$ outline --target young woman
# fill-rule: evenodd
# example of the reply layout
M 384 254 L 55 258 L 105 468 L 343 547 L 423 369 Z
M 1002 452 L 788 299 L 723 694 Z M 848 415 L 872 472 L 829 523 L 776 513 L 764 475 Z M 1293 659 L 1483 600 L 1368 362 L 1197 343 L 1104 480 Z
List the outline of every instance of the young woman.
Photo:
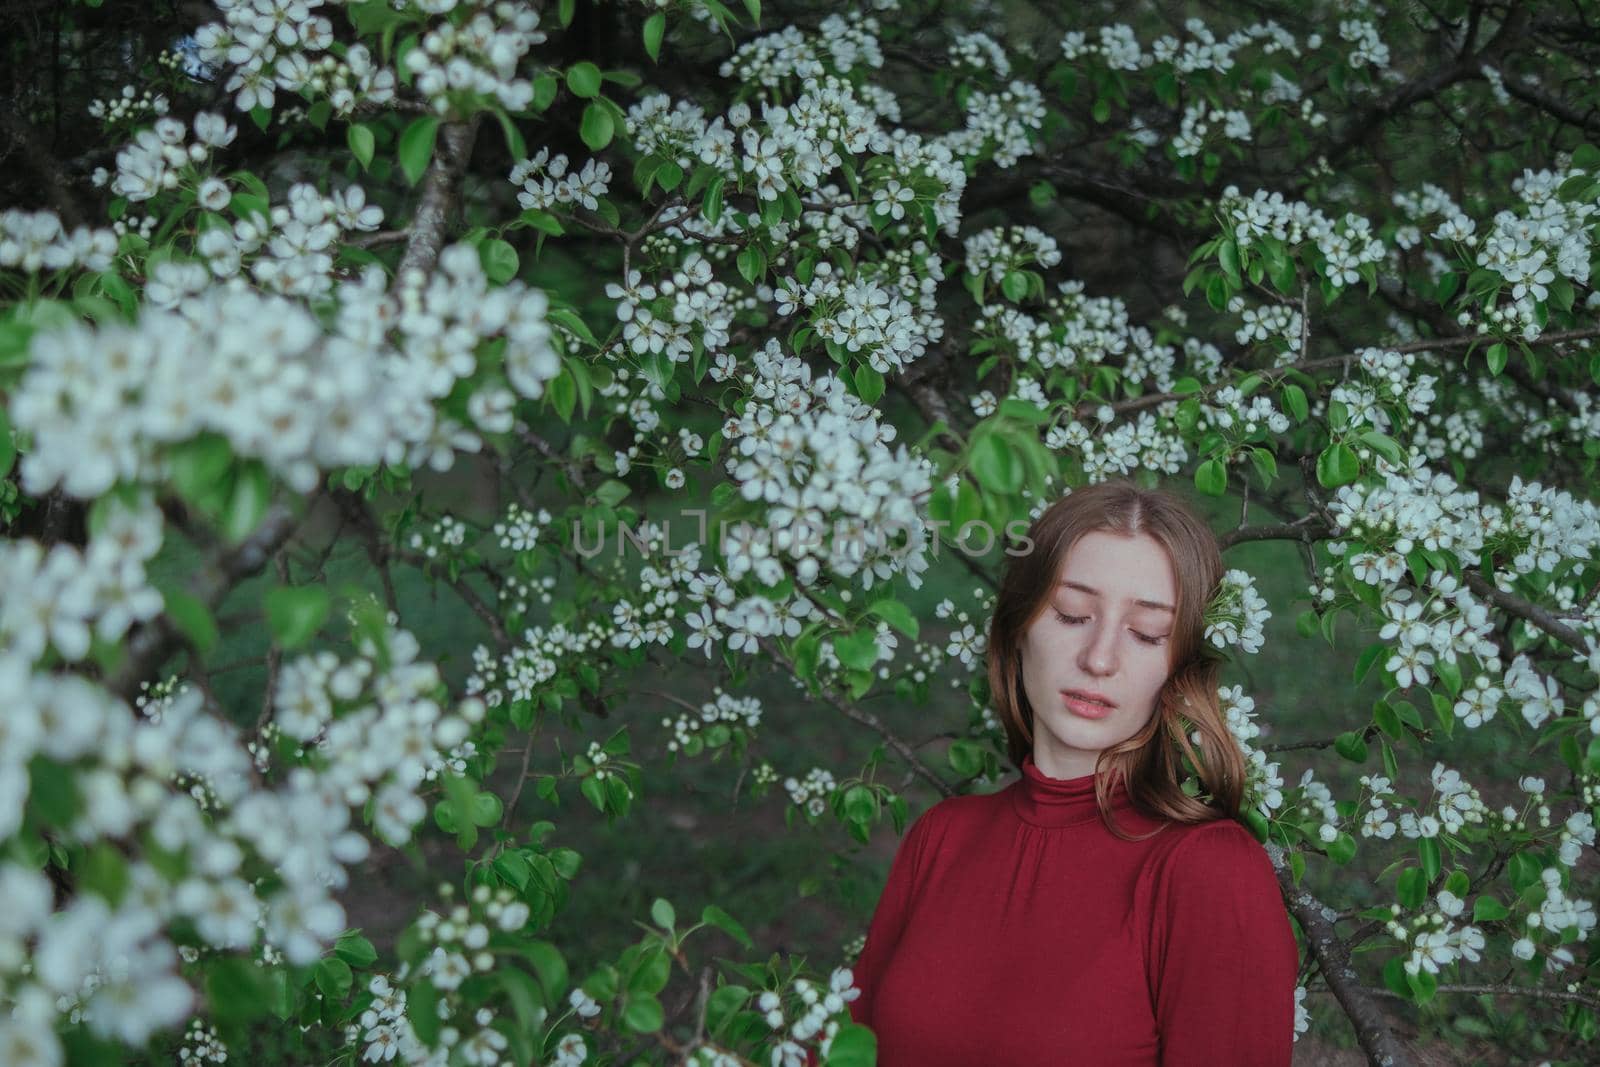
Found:
M 1287 1067 L 1291 1059 L 1298 950 L 1270 861 L 1238 816 L 1246 768 L 1217 702 L 1218 662 L 1205 653 L 1203 613 L 1223 574 L 1218 546 L 1208 526 L 1175 497 L 1119 481 L 1076 490 L 1042 514 L 1031 526 L 1032 552 L 1010 559 L 990 626 L 987 663 L 993 701 L 1022 779 L 996 793 L 945 798 L 917 819 L 899 847 L 857 965 L 852 1018 L 877 1031 L 880 1067 L 1144 1066 Z M 1203 798 L 1184 793 L 1185 755 L 1196 768 Z

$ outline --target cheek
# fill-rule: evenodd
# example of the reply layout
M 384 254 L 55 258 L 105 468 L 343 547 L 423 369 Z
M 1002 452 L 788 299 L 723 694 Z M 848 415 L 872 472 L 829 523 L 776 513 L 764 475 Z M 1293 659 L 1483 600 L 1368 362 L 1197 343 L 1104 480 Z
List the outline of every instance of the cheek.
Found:
M 1152 698 L 1158 695 L 1170 676 L 1168 648 L 1164 647 L 1147 649 L 1147 654 L 1142 657 L 1138 664 L 1138 675 L 1140 686 L 1148 691 Z

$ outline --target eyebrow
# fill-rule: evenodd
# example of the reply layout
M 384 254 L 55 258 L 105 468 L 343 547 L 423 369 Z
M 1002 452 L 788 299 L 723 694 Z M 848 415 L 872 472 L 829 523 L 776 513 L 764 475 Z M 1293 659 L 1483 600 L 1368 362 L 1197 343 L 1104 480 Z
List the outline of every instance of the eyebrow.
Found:
M 1175 614 L 1175 608 L 1171 605 L 1157 601 L 1142 599 L 1136 599 L 1133 601 L 1137 606 L 1150 608 Z M 1059 583 L 1060 587 L 1071 588 L 1098 597 L 1102 595 L 1100 591 L 1086 585 L 1069 580 L 1064 580 Z

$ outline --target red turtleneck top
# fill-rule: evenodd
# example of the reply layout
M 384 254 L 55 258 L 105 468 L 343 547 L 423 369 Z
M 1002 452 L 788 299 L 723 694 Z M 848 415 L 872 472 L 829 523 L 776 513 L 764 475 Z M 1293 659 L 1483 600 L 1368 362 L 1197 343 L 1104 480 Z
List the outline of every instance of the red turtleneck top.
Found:
M 1288 1067 L 1292 1054 L 1298 949 L 1270 861 L 1248 829 L 1230 818 L 1197 825 L 1173 823 L 1143 842 L 1124 842 L 1107 831 L 1095 803 L 1094 775 L 1062 780 L 1046 777 L 1027 757 L 1020 780 L 993 794 L 946 798 L 915 820 L 898 850 L 854 973 L 861 994 L 850 1006 L 852 1018 L 878 1034 L 878 1067 L 1178 1067 Z M 1123 786 L 1111 795 L 1119 827 L 1142 834 L 1166 822 L 1136 813 Z

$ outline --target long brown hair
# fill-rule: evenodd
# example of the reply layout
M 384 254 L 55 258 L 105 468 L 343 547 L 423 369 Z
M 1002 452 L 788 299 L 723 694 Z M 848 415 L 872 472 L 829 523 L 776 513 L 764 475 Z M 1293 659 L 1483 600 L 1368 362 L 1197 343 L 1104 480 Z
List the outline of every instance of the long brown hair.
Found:
M 1109 795 L 1118 781 L 1125 782 L 1134 807 L 1145 814 L 1185 824 L 1238 816 L 1246 770 L 1243 752 L 1229 730 L 1217 696 L 1221 661 L 1204 640 L 1204 613 L 1224 573 L 1218 542 L 1205 521 L 1177 496 L 1117 479 L 1074 490 L 1043 512 L 1027 530 L 1033 551 L 1011 557 L 1003 576 L 988 634 L 987 670 L 993 704 L 1006 732 L 1010 760 L 1019 769 L 1033 745 L 1033 712 L 1021 685 L 1022 635 L 1046 607 L 1069 549 L 1084 535 L 1098 530 L 1126 536 L 1149 535 L 1163 547 L 1171 562 L 1178 589 L 1174 629 L 1169 640 L 1169 673 L 1149 722 L 1138 733 L 1102 751 L 1096 765 L 1096 801 L 1108 830 L 1123 840 L 1138 840 L 1115 825 Z M 1185 794 L 1183 756 L 1189 760 L 1209 801 Z M 1199 754 L 1188 740 L 1190 730 L 1200 734 Z

